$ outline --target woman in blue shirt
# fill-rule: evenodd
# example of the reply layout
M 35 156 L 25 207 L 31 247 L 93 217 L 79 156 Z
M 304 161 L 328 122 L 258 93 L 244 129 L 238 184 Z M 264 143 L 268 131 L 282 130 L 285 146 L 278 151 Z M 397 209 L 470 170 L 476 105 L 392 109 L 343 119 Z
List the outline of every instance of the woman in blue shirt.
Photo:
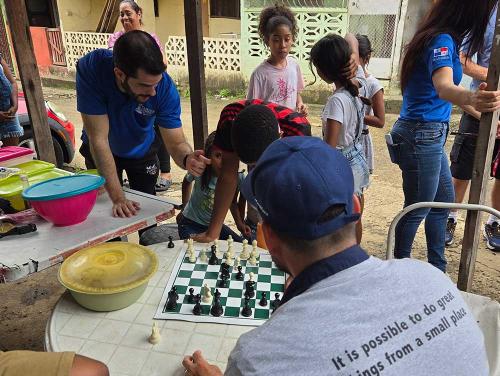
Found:
M 500 107 L 500 91 L 485 91 L 486 83 L 482 84 L 476 92 L 469 91 L 459 85 L 462 78 L 462 70 L 459 58 L 460 46 L 467 35 L 470 42 L 466 51 L 467 56 L 472 56 L 482 47 L 483 39 L 490 14 L 497 0 L 468 1 L 458 0 L 437 0 L 419 27 L 410 43 L 406 47 L 400 77 L 403 96 L 403 104 L 399 118 L 391 131 L 392 140 L 388 139 L 388 146 L 392 161 L 399 165 L 402 172 L 405 207 L 417 202 L 433 201 L 440 202 L 454 202 L 454 193 L 448 161 L 444 149 L 448 131 L 452 104 L 463 106 L 471 106 L 481 112 L 490 112 Z M 428 261 L 442 271 L 446 271 L 446 260 L 444 256 L 445 232 L 448 210 L 444 209 L 423 209 L 413 210 L 401 219 L 396 229 L 395 257 L 400 258 L 409 257 L 416 232 L 424 218 L 428 253 Z

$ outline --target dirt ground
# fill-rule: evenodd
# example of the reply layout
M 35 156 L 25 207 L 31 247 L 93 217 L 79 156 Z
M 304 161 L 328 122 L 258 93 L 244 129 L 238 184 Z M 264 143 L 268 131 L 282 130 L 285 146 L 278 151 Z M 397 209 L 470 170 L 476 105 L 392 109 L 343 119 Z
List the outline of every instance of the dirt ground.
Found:
M 45 326 L 55 304 L 64 290 L 57 281 L 57 267 L 53 267 L 22 280 L 12 283 L 0 285 L 0 350 L 28 349 L 33 350 L 43 350 Z M 376 149 L 376 165 L 371 185 L 366 195 L 366 208 L 363 218 L 364 230 L 362 246 L 370 253 L 384 259 L 387 232 L 390 223 L 403 204 L 403 197 L 399 168 L 390 162 L 385 146 L 384 135 L 397 118 L 397 115 L 387 115 L 386 129 L 371 129 Z M 489 251 L 481 240 L 476 267 L 472 292 L 500 300 L 500 254 Z M 44 89 L 45 97 L 58 105 L 63 113 L 74 123 L 77 129 L 77 138 L 81 133 L 81 120 L 76 108 L 75 91 Z M 461 235 L 464 227 L 465 213 L 461 213 L 456 233 L 457 242 L 447 249 L 448 271 L 452 279 L 456 281 L 460 259 L 461 243 Z M 229 101 L 210 98 L 208 102 L 208 115 L 210 131 L 215 129 L 220 111 Z M 164 195 L 181 200 L 180 185 L 184 172 L 175 165 L 172 171 L 175 185 Z M 188 98 L 182 100 L 184 131 L 189 140 L 192 140 L 190 103 Z M 414 257 L 425 260 L 425 238 L 421 227 L 414 244 Z M 311 106 L 310 120 L 313 125 L 313 134 L 319 136 L 321 132 L 319 117 L 321 106 Z M 71 165 L 83 168 L 83 160 L 78 154 Z M 137 236 L 131 236 L 129 241 L 137 241 Z M 451 147 L 452 137 L 446 146 Z M 229 214 L 227 222 L 233 223 Z M 454 117 L 455 126 L 459 118 Z

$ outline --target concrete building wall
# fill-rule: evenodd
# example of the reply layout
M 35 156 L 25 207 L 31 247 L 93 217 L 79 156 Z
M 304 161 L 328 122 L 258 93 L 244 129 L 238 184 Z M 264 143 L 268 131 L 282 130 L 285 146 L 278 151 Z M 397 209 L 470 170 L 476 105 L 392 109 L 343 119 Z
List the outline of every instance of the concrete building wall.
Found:
M 184 9 L 183 0 L 159 0 L 158 2 L 159 16 L 155 20 L 156 33 L 162 43 L 165 43 L 170 35 L 180 36 L 185 35 L 184 18 Z M 145 25 L 145 29 L 149 31 L 148 25 Z
M 58 9 L 61 23 L 63 30 L 68 31 L 86 31 L 94 32 L 97 26 L 105 4 L 105 0 L 82 0 L 78 1 L 70 0 L 57 0 Z
M 237 34 L 238 38 L 241 33 L 241 24 L 240 20 L 235 19 L 223 18 L 214 18 L 210 17 L 209 22 L 209 37 L 219 37 L 223 34 L 232 33 Z

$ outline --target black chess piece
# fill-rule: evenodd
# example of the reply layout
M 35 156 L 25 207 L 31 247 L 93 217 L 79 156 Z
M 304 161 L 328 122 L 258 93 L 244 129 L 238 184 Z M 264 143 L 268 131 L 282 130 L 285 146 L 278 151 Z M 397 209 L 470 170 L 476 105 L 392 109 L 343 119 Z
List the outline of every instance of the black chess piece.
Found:
M 225 262 L 224 261 L 221 265 L 221 269 L 220 269 L 222 274 L 226 275 L 228 278 L 230 275 L 230 265 Z
M 197 294 L 195 298 L 195 301 L 196 303 L 192 311 L 194 315 L 201 315 L 202 311 L 201 302 L 201 295 L 199 294 Z
M 250 280 L 246 282 L 245 287 L 246 285 L 245 295 L 247 295 L 247 293 L 249 297 L 252 298 L 255 296 L 255 282 Z
M 219 287 L 224 288 L 228 287 L 227 286 L 228 275 L 227 275 L 223 273 L 221 273 L 221 277 L 220 275 L 221 280 L 219 284 Z
M 245 317 L 250 317 L 252 314 L 252 310 L 249 304 L 250 300 L 250 297 L 247 295 L 246 294 L 245 299 L 244 306 L 241 312 L 241 314 Z
M 275 299 L 272 303 L 271 306 L 275 311 L 278 308 L 281 303 L 280 295 L 279 293 L 275 293 Z
M 259 300 L 259 305 L 263 307 L 267 306 L 267 301 L 266 292 L 262 292 L 260 302 Z
M 219 260 L 216 255 L 216 247 L 213 245 L 211 248 L 211 255 L 208 262 L 209 265 L 217 265 L 219 264 Z
M 219 291 L 217 289 L 214 295 L 214 299 L 213 304 L 210 311 L 211 314 L 216 317 L 220 317 L 223 313 L 223 308 L 221 304 L 220 297 L 221 295 Z
M 170 291 L 169 291 L 166 304 L 165 305 L 163 311 L 170 311 L 175 309 L 177 305 L 178 295 L 176 291 L 176 287 L 174 285 Z
M 194 292 L 194 288 L 189 288 L 189 292 L 188 303 L 192 304 L 192 302 L 193 304 L 195 299 Z
M 175 245 L 174 245 L 172 236 L 168 236 L 169 243 L 168 243 L 167 247 L 170 248 L 174 248 Z
M 240 281 L 244 280 L 244 274 L 242 272 L 242 267 L 241 265 L 237 267 L 238 271 L 238 274 L 237 272 L 236 279 L 238 280 L 242 280 Z

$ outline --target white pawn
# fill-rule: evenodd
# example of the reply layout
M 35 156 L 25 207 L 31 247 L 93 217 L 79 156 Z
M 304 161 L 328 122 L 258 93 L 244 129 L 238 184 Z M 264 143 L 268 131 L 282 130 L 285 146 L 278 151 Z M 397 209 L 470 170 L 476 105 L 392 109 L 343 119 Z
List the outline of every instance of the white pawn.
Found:
M 206 283 L 205 283 L 203 287 L 203 291 L 202 300 L 203 303 L 211 304 L 212 302 L 213 297 L 211 291 L 211 290 Z
M 249 281 L 250 281 L 254 282 L 255 274 L 252 272 L 250 272 L 249 275 Z
M 243 260 L 247 260 L 249 257 L 250 256 L 248 250 L 248 240 L 244 239 L 242 243 L 242 251 L 240 254 L 240 259 Z
M 208 258 L 207 257 L 206 250 L 204 249 L 203 248 L 200 252 L 200 258 L 199 256 L 200 261 L 204 263 L 207 262 Z
M 252 252 L 258 253 L 257 252 L 257 240 L 254 239 L 252 242 Z
M 196 261 L 196 256 L 194 251 L 192 249 L 189 256 L 189 260 L 191 263 L 195 263 Z
M 253 266 L 257 265 L 257 261 L 256 254 L 252 251 L 250 255 L 250 258 L 248 259 L 248 263 Z
M 158 328 L 156 322 L 153 322 L 152 331 L 152 332 L 148 340 L 151 344 L 155 345 L 159 343 L 161 339 L 161 336 Z
M 235 258 L 237 259 L 235 259 L 233 267 L 236 268 L 239 266 L 240 266 L 240 260 L 241 260 L 239 256 L 237 257 Z

